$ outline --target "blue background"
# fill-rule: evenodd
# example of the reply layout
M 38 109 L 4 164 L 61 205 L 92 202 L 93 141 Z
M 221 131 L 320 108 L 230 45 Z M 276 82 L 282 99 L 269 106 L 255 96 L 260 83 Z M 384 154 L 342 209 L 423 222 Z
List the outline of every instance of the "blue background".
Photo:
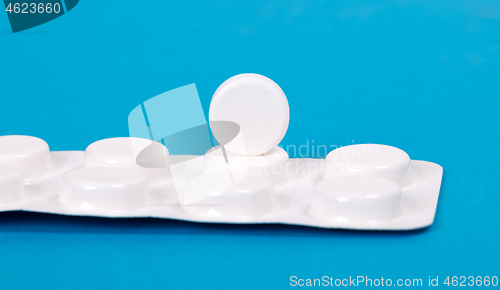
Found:
M 195 82 L 206 114 L 213 93 L 224 80 L 239 73 L 254 72 L 270 77 L 282 87 L 290 103 L 291 121 L 283 145 L 321 144 L 345 145 L 370 142 L 392 145 L 403 149 L 414 159 L 436 162 L 444 167 L 444 177 L 435 222 L 429 229 L 406 232 L 371 232 L 328 230 L 283 225 L 209 225 L 157 219 L 102 219 L 15 212 L 0 214 L 0 289 L 7 289 L 81 289 L 122 289 L 152 287 L 160 289 L 222 289 L 288 288 L 290 276 L 317 278 L 327 275 L 337 278 L 364 275 L 374 278 L 422 278 L 426 286 L 428 276 L 440 276 L 440 284 L 447 275 L 500 275 L 499 118 L 500 92 L 500 3 L 495 1 L 384 1 L 378 2 L 240 1 L 100 1 L 82 0 L 71 12 L 53 21 L 25 32 L 12 34 L 5 12 L 0 12 L 0 135 L 21 134 L 37 136 L 47 141 L 52 150 L 82 150 L 98 139 L 128 135 L 127 116 L 136 105 L 160 93 Z

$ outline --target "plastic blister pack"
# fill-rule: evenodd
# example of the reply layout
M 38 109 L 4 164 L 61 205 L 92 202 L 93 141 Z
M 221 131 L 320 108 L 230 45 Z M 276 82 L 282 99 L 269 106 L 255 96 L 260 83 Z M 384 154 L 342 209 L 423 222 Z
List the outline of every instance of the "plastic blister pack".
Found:
M 422 228 L 432 224 L 437 204 L 443 169 L 435 163 L 413 160 L 402 150 L 387 145 L 361 144 L 341 147 L 330 152 L 325 159 L 290 158 L 284 149 L 277 146 L 287 130 L 289 114 L 287 98 L 276 84 L 263 76 L 248 74 L 234 77 L 222 84 L 213 97 L 209 115 L 210 125 L 203 123 L 204 118 L 189 118 L 190 125 L 188 130 L 166 128 L 156 129 L 153 124 L 161 114 L 155 115 L 147 105 L 155 100 L 149 100 L 132 112 L 129 118 L 131 137 L 104 139 L 89 145 L 85 151 L 70 151 L 50 152 L 49 147 L 42 139 L 26 136 L 0 136 L 0 211 L 20 210 L 71 215 L 111 217 L 146 217 L 167 218 L 200 222 L 229 223 L 277 223 L 330 228 L 373 230 L 406 230 Z M 216 141 L 205 151 L 192 136 L 206 135 L 209 126 Z M 188 145 L 177 146 L 187 137 L 202 154 L 176 154 L 180 149 L 185 150 Z M 187 86 L 173 91 L 182 92 L 182 105 L 186 104 L 186 93 L 194 89 Z M 172 91 L 156 100 L 174 99 Z M 170 130 L 168 135 L 160 130 Z M 153 137 L 161 133 L 161 138 Z

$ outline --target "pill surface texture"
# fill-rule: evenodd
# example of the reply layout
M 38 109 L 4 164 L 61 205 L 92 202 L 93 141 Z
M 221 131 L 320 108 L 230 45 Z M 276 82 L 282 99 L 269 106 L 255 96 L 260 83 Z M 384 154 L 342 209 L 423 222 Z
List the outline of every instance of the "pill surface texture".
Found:
M 263 154 L 275 148 L 283 138 L 287 130 L 289 121 L 289 108 L 287 98 L 281 89 L 275 82 L 268 78 L 257 74 L 241 74 L 230 78 L 223 83 L 216 91 L 211 101 L 209 116 L 210 122 L 217 121 L 226 121 L 233 122 L 239 125 L 240 129 L 239 135 L 243 140 L 243 142 L 236 140 L 230 142 L 225 145 L 226 149 L 233 153 L 241 155 L 254 156 Z M 217 132 L 214 132 L 215 137 L 217 140 Z

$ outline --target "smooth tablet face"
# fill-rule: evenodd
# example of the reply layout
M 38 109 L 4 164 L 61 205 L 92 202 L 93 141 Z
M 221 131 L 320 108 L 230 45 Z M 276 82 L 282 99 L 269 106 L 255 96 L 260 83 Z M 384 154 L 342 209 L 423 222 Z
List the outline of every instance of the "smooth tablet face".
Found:
M 210 105 L 209 118 L 210 122 L 217 121 L 227 121 L 237 123 L 240 127 L 240 136 L 243 140 L 243 142 L 232 141 L 225 145 L 226 149 L 236 154 L 253 156 L 263 154 L 271 150 L 277 146 L 284 136 L 287 130 L 289 121 L 289 109 L 288 102 L 285 95 L 279 86 L 274 82 L 268 78 L 257 74 L 240 74 L 227 80 L 218 88 L 213 97 Z
M 28 136 L 13 135 L 11 136 L 0 136 L 0 165 L 12 166 L 22 171 L 25 180 L 29 180 L 33 178 L 41 176 L 49 170 L 50 160 L 50 152 L 49 147 L 46 142 L 39 138 Z
M 148 194 L 148 188 L 146 176 L 138 171 L 130 169 L 110 167 L 94 167 L 73 170 L 63 175 L 62 182 L 62 187 L 59 198 L 60 202 L 65 205 L 74 207 L 78 207 L 84 210 L 103 210 L 120 211 L 140 208 L 146 205 Z
M 327 218 L 352 219 L 380 218 L 389 217 L 398 209 L 401 202 L 401 188 L 394 182 L 390 180 L 382 178 L 366 176 L 341 176 L 322 180 L 315 186 L 313 200 L 311 207 L 311 213 L 314 215 Z
M 352 175 L 357 175 L 374 176 L 386 178 L 396 181 L 401 180 L 408 172 L 410 165 L 410 158 L 407 153 L 400 149 L 391 146 L 374 144 L 359 144 L 357 145 L 352 145 L 339 148 L 329 153 L 326 159 L 324 178 L 328 178 L 337 176 Z
M 22 172 L 16 168 L 9 166 L 0 166 L 0 206 L 17 200 L 23 196 L 24 190 L 24 183 L 23 179 Z

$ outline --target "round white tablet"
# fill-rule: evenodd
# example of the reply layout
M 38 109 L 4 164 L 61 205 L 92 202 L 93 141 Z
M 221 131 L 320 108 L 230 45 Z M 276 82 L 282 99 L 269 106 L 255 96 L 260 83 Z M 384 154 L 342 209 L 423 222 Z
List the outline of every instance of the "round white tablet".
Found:
M 25 180 L 29 180 L 44 175 L 49 170 L 50 162 L 50 152 L 49 147 L 45 141 L 39 138 L 28 136 L 13 135 L 9 136 L 0 136 L 0 165 L 12 166 L 22 171 Z
M 373 219 L 386 218 L 392 216 L 399 207 L 401 202 L 401 188 L 394 182 L 390 180 L 376 177 L 364 176 L 344 176 L 321 180 L 314 188 L 313 200 L 311 206 L 311 213 L 316 216 L 335 219 L 338 221 L 342 221 L 371 218 Z
M 390 179 L 397 182 L 407 175 L 410 165 L 410 158 L 407 153 L 400 149 L 391 146 L 374 144 L 358 144 L 343 147 L 333 150 L 327 155 L 324 173 L 324 178 L 328 178 L 337 176 L 352 175 L 356 175 L 375 176 Z
M 241 74 L 230 78 L 223 83 L 215 92 L 210 105 L 209 118 L 210 122 L 215 121 L 226 121 L 233 122 L 239 125 L 240 129 L 238 137 L 225 145 L 226 149 L 236 154 L 250 156 L 261 155 L 271 150 L 278 145 L 284 136 L 287 130 L 289 121 L 289 107 L 287 99 L 280 87 L 270 79 L 261 75 L 255 74 Z M 239 136 L 243 141 L 237 141 Z M 214 133 L 216 139 L 218 139 L 216 133 Z
M 120 211 L 140 208 L 146 206 L 148 195 L 148 188 L 146 176 L 138 171 L 130 169 L 109 167 L 95 167 L 93 168 L 84 168 L 78 169 L 65 173 L 62 178 L 62 188 L 59 196 L 59 200 L 63 205 L 80 208 L 84 210 L 95 210 Z
M 24 184 L 23 179 L 22 172 L 16 168 L 9 166 L 0 166 L 0 206 L 17 200 L 17 199 L 21 198 L 24 192 Z

